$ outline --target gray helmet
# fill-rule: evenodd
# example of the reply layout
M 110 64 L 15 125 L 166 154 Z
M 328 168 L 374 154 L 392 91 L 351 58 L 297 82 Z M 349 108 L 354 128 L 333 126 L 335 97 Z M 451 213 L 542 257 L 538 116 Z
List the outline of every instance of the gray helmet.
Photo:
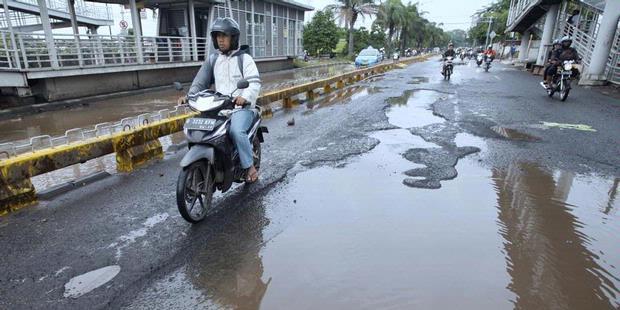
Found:
M 231 18 L 227 17 L 225 18 L 217 18 L 211 26 L 211 36 L 213 45 L 215 49 L 219 49 L 217 41 L 217 33 L 223 33 L 231 37 L 231 45 L 230 50 L 234 50 L 238 49 L 239 45 L 240 29 L 238 23 Z
M 564 36 L 560 41 L 561 45 L 562 44 L 566 42 L 570 42 L 568 43 L 572 44 L 572 38 L 569 36 Z
M 556 45 L 561 44 L 561 43 L 560 39 L 555 39 L 552 43 L 552 45 Z

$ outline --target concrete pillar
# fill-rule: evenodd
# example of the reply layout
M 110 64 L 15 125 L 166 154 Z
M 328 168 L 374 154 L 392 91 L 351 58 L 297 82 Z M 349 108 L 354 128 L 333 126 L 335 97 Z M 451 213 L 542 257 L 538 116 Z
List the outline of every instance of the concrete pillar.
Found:
M 53 35 L 51 25 L 47 8 L 46 0 L 38 0 L 38 2 L 40 13 L 40 17 L 43 29 L 45 35 L 45 39 L 48 50 L 51 66 L 53 68 L 59 68 L 59 64 L 58 60 L 57 51 L 55 47 Z
M 140 23 L 140 17 L 137 9 L 135 0 L 129 0 L 130 5 L 130 9 L 132 20 L 132 24 L 134 32 L 134 38 L 137 50 L 137 62 L 140 64 L 144 63 L 143 51 L 142 46 L 142 35 Z
M 546 15 L 543 33 L 537 58 L 536 65 L 543 66 L 545 63 L 547 51 L 553 40 L 553 35 L 555 28 L 556 21 L 559 13 L 560 5 L 551 5 Z
M 14 52 L 13 51 L 13 56 L 16 62 L 17 68 L 21 70 L 21 64 L 18 50 L 14 32 L 13 31 L 7 0 L 3 0 L 3 6 L 5 17 L 7 23 L 7 27 L 10 33 L 10 36 L 11 44 L 13 48 Z M 12 64 L 9 60 L 9 67 L 12 67 Z M 25 64 L 27 61 L 27 59 L 24 59 Z
M 198 50 L 197 46 L 198 42 L 197 32 L 196 28 L 195 11 L 194 1 L 192 0 L 188 0 L 189 14 L 190 31 L 190 35 L 192 38 L 191 42 L 192 42 L 193 61 L 198 61 Z
M 256 57 L 255 46 L 256 45 L 255 42 L 256 32 L 255 34 L 256 29 L 255 22 L 255 11 L 254 0 L 251 0 L 251 28 L 251 34 L 252 32 L 251 42 L 252 56 L 255 57 Z
M 603 14 L 600 27 L 595 42 L 595 46 L 591 58 L 591 62 L 584 75 L 581 84 L 588 85 L 600 85 L 604 84 L 607 77 L 605 75 L 605 71 L 608 59 L 610 53 L 620 17 L 620 1 L 616 0 L 607 0 Z
M 69 12 L 71 19 L 71 23 L 75 41 L 78 59 L 79 65 L 81 68 L 83 65 L 83 60 L 80 42 L 79 32 L 75 10 L 75 0 L 67 0 L 69 11 Z
M 522 34 L 520 47 L 519 52 L 519 61 L 522 62 L 526 62 L 528 57 L 529 51 L 530 40 L 531 32 L 527 30 Z

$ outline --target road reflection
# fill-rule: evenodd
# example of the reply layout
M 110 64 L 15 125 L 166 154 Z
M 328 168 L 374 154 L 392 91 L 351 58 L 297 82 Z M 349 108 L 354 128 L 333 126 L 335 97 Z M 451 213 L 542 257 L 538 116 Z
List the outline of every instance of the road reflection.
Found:
M 188 265 L 186 274 L 196 289 L 203 290 L 205 294 L 212 302 L 225 308 L 240 309 L 258 309 L 272 279 L 263 280 L 263 263 L 259 253 L 266 241 L 263 236 L 263 232 L 269 221 L 265 215 L 265 209 L 261 198 L 237 210 L 238 214 L 230 215 L 231 222 L 227 223 L 222 229 L 206 242 L 205 249 L 193 257 Z
M 571 212 L 575 207 L 567 202 L 574 178 L 571 172 L 561 172 L 556 180 L 551 173 L 535 164 L 527 163 L 515 163 L 507 169 L 493 169 L 492 176 L 497 193 L 498 213 L 501 234 L 505 240 L 504 245 L 507 263 L 507 270 L 512 279 L 508 288 L 517 295 L 514 305 L 518 309 L 611 309 L 617 307 L 618 289 L 614 283 L 618 283 L 619 279 L 615 277 L 599 264 L 600 256 L 588 249 L 593 239 L 580 231 L 585 225 Z

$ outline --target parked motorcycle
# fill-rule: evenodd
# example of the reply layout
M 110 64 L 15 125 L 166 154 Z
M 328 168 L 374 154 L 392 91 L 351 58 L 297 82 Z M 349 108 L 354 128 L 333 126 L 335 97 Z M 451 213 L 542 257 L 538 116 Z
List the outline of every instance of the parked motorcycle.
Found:
M 453 57 L 449 56 L 450 57 L 446 57 L 446 58 L 444 61 L 442 74 L 443 74 L 445 80 L 450 80 L 450 78 L 453 72 Z
M 187 97 L 190 108 L 201 114 L 187 120 L 184 126 L 184 130 L 188 143 L 189 150 L 180 162 L 182 169 L 178 177 L 176 193 L 178 209 L 184 219 L 193 224 L 203 220 L 213 208 L 212 199 L 215 189 L 225 192 L 230 189 L 233 182 L 239 183 L 244 182 L 245 173 L 241 166 L 237 150 L 229 136 L 230 118 L 237 108 L 233 102 L 232 95 L 225 95 L 210 90 L 206 90 Z M 253 110 L 254 118 L 247 137 L 252 142 L 254 165 L 257 171 L 260 167 L 261 157 L 261 144 L 264 140 L 263 134 L 269 132 L 266 127 L 261 126 L 261 112 L 259 108 Z M 244 89 L 250 86 L 248 81 L 243 79 L 237 83 L 237 89 Z
M 564 61 L 562 65 L 558 67 L 557 71 L 553 78 L 553 84 L 545 88 L 550 98 L 557 92 L 559 94 L 561 101 L 565 101 L 568 97 L 571 89 L 571 83 L 573 79 L 577 79 L 579 75 L 579 66 L 573 59 L 568 61 Z

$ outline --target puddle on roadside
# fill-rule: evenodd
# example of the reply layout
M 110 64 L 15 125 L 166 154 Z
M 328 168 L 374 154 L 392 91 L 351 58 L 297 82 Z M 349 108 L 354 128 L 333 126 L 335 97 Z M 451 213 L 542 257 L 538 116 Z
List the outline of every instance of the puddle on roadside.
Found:
M 429 78 L 427 77 L 414 77 L 408 82 L 406 83 L 411 84 L 418 84 L 427 83 L 429 82 Z
M 518 130 L 501 126 L 492 126 L 491 129 L 496 133 L 502 137 L 511 140 L 520 141 L 535 142 L 543 140 L 538 137 L 522 132 Z
M 351 102 L 372 94 L 376 93 L 381 92 L 381 88 L 363 86 L 361 85 L 354 85 L 341 90 L 335 91 L 325 96 L 312 100 L 307 101 L 306 106 L 307 110 L 312 110 L 326 107 L 331 106 L 335 104 L 347 104 Z
M 436 123 L 441 123 L 445 121 L 444 119 L 433 114 L 431 105 L 439 99 L 441 95 L 435 91 L 425 90 L 416 90 L 412 91 L 406 91 L 402 96 L 396 97 L 392 97 L 387 100 L 389 104 L 391 104 L 386 113 L 391 124 L 403 128 L 421 127 Z
M 346 169 L 323 167 L 302 172 L 240 211 L 208 241 L 209 246 L 193 257 L 184 270 L 185 285 L 176 284 L 177 272 L 159 281 L 139 299 L 142 305 L 171 304 L 186 292 L 206 298 L 208 304 L 226 308 L 296 309 L 301 304 L 310 309 L 342 309 L 354 306 L 361 309 L 397 308 L 480 309 L 614 309 L 620 302 L 619 279 L 620 253 L 616 250 L 620 241 L 620 202 L 611 193 L 617 192 L 618 180 L 542 168 L 534 163 L 516 162 L 506 168 L 487 168 L 466 157 L 457 164 L 460 176 L 435 191 L 411 189 L 402 186 L 402 167 L 411 164 L 400 155 L 408 148 L 426 146 L 417 144 L 406 130 L 393 130 L 373 134 L 381 142 L 375 149 L 348 162 Z M 461 136 L 456 140 L 467 140 L 472 137 Z

